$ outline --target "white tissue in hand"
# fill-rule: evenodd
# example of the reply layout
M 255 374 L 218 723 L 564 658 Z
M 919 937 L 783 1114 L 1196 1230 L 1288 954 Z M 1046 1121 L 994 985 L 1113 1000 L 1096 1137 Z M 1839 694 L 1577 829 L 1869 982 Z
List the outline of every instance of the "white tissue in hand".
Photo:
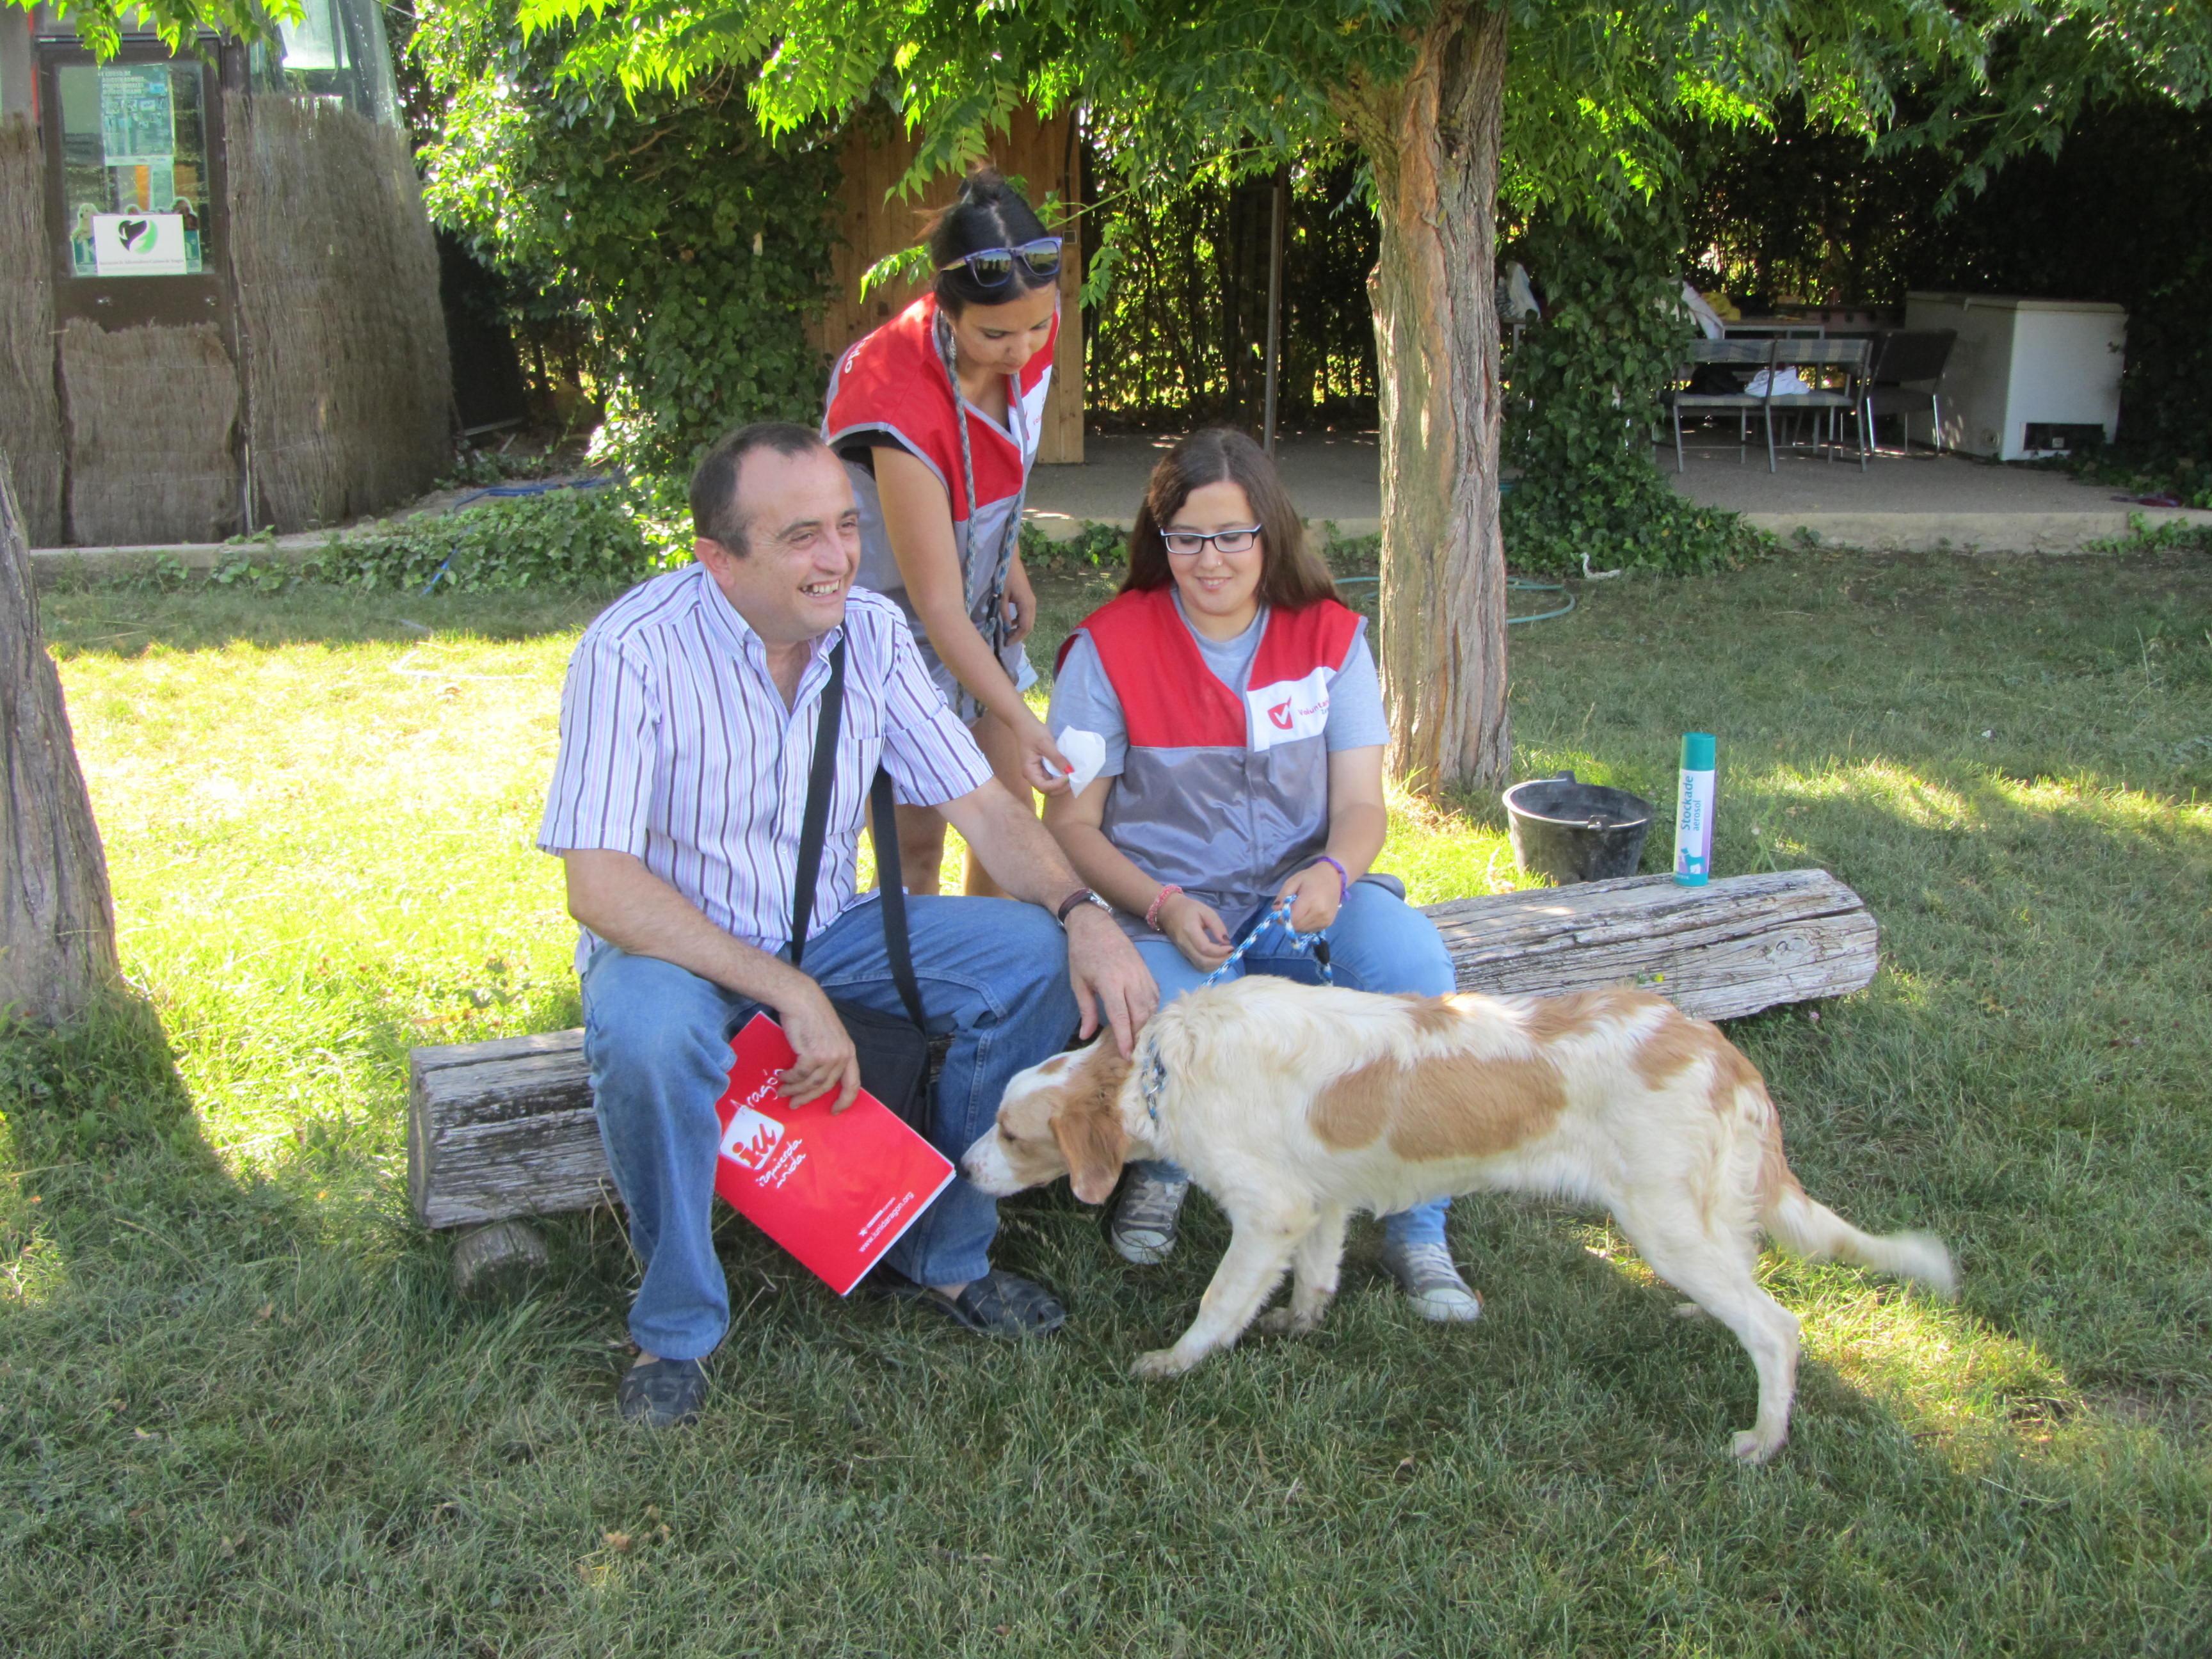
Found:
M 1072 792 L 1079 793 L 1097 777 L 1106 760 L 1106 743 L 1102 734 L 1079 728 L 1066 728 L 1057 734 L 1056 740 L 1060 751 L 1074 769 L 1069 774 Z

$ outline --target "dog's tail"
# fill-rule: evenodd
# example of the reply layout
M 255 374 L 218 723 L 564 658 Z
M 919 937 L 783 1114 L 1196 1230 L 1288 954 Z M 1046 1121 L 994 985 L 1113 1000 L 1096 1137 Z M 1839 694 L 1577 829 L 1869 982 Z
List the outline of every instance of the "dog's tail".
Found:
M 1778 1123 L 1769 1103 L 1765 1162 L 1760 1175 L 1760 1224 L 1776 1242 L 1795 1253 L 1812 1260 L 1844 1259 L 1917 1280 L 1946 1298 L 1955 1291 L 1956 1271 L 1950 1252 L 1941 1239 L 1925 1231 L 1905 1231 L 1878 1236 L 1863 1231 L 1806 1193 L 1784 1158 Z

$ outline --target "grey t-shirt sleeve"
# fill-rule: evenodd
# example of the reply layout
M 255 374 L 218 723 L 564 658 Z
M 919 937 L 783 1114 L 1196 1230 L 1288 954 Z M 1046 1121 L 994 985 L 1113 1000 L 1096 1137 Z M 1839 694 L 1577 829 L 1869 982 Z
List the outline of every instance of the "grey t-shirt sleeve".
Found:
M 1061 732 L 1072 728 L 1091 731 L 1104 739 L 1106 757 L 1099 775 L 1117 776 L 1123 773 L 1127 746 L 1126 722 L 1121 705 L 1095 647 L 1087 635 L 1076 634 L 1055 676 L 1046 722 L 1056 740 Z
M 1366 628 L 1363 623 L 1329 688 L 1330 704 L 1325 728 L 1325 745 L 1329 752 L 1387 744 L 1389 731 L 1381 694 L 1377 671 L 1366 640 Z

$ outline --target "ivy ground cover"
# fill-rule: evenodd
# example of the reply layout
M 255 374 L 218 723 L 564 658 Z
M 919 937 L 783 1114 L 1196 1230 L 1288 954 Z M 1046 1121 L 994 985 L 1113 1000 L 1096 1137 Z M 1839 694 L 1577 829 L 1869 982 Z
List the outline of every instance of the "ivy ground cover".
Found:
M 2204 1054 L 2212 1048 L 2212 609 L 2201 552 L 2058 562 L 1790 552 L 1725 576 L 1589 586 L 1573 617 L 1514 631 L 1520 771 L 1566 767 L 1663 799 L 1682 727 L 1721 733 L 1720 866 L 1825 865 L 1861 890 L 1883 925 L 1881 976 L 1863 994 L 1738 1023 L 1734 1033 L 1770 1077 L 1806 1185 L 1866 1226 L 1932 1226 L 1959 1250 L 1964 1295 L 1947 1306 L 1856 1270 L 1765 1258 L 1765 1280 L 1806 1321 L 1807 1355 L 1793 1443 L 1770 1469 L 1739 1470 L 1723 1449 L 1753 1408 L 1752 1368 L 1724 1332 L 1686 1322 L 1602 1218 L 1523 1201 L 1462 1200 L 1452 1242 L 1488 1304 L 1474 1327 L 1437 1330 L 1407 1316 L 1357 1232 L 1343 1298 L 1317 1340 L 1253 1342 L 1174 1386 L 1134 1383 L 1125 1367 L 1188 1319 L 1225 1232 L 1203 1204 L 1171 1264 L 1127 1269 L 1062 1188 L 1009 1206 L 1002 1259 L 1060 1286 L 1074 1309 L 1066 1334 L 1030 1348 L 994 1347 L 864 1296 L 842 1305 L 735 1220 L 720 1237 L 738 1311 L 706 1421 L 684 1436 L 624 1433 L 611 1407 L 633 1267 L 611 1212 L 551 1223 L 552 1268 L 524 1301 L 465 1306 L 447 1289 L 448 1247 L 405 1218 L 402 1106 L 409 1046 L 567 1026 L 578 1018 L 556 868 L 530 850 L 567 650 L 599 600 L 539 593 L 405 599 L 318 592 L 58 594 L 46 611 L 113 868 L 125 959 L 145 1007 L 72 1042 L 0 1046 L 0 1651 L 49 1656 L 293 1654 L 2196 1654 L 2212 1620 L 2212 1269 Z M 1428 899 L 1510 878 L 1494 807 L 1405 809 L 1388 860 Z M 1069 577 L 1048 593 L 1047 646 L 1098 591 Z

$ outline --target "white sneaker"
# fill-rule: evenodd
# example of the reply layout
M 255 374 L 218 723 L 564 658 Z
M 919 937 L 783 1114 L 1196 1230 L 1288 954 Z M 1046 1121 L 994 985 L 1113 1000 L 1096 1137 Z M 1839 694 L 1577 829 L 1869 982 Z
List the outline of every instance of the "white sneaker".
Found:
M 1478 1318 L 1482 1309 L 1479 1297 L 1464 1281 L 1443 1243 L 1419 1243 L 1402 1247 L 1386 1240 L 1382 1259 L 1418 1313 L 1425 1319 L 1441 1322 L 1464 1322 Z
M 1121 1257 L 1135 1265 L 1155 1265 L 1167 1259 L 1175 1247 L 1177 1216 L 1189 1188 L 1188 1178 L 1166 1178 L 1133 1170 L 1107 1231 L 1110 1244 Z

